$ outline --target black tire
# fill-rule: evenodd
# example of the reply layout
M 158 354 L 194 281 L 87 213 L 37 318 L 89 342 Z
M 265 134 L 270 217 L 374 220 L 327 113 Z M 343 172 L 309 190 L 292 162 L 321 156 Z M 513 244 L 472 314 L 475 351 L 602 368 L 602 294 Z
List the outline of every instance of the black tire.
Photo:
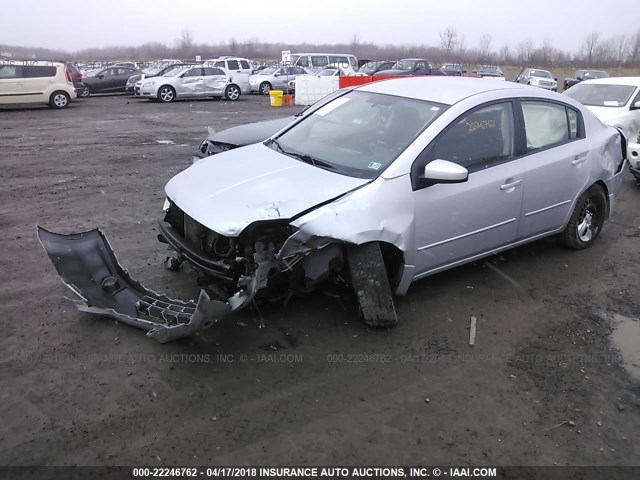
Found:
M 91 94 L 90 88 L 86 86 L 85 86 L 83 90 L 81 91 L 80 96 L 82 98 L 88 98 Z
M 52 108 L 61 109 L 67 108 L 70 103 L 70 96 L 67 92 L 61 91 L 56 91 L 51 94 L 48 105 Z
M 176 92 L 174 88 L 169 85 L 163 85 L 158 89 L 157 98 L 160 102 L 167 103 L 173 102 L 176 98 Z
M 392 292 L 379 243 L 374 242 L 361 245 L 348 246 L 347 257 L 352 287 L 355 293 L 360 312 L 366 324 L 376 328 L 390 327 L 396 324 L 398 320 L 394 305 Z
M 268 82 L 262 82 L 259 87 L 259 93 L 262 95 L 268 95 L 272 88 L 272 85 Z
M 241 95 L 241 91 L 239 87 L 233 84 L 227 86 L 225 90 L 224 97 L 227 100 L 231 101 L 235 101 L 239 99 Z
M 607 202 L 604 190 L 598 185 L 594 185 L 581 195 L 577 202 L 571 217 L 564 231 L 560 234 L 559 239 L 562 244 L 567 247 L 578 250 L 588 248 L 598 237 L 603 227 L 607 211 Z

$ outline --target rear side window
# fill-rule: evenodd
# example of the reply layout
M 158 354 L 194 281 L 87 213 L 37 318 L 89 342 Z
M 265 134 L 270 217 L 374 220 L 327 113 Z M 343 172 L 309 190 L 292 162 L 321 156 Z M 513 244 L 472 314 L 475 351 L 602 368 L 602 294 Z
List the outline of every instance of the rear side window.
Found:
M 22 71 L 23 67 L 19 66 L 11 65 L 0 65 L 0 79 L 7 78 L 23 78 L 23 73 Z
M 233 70 L 240 70 L 239 63 L 237 60 L 228 60 L 228 69 Z
M 578 138 L 579 134 L 579 121 L 578 113 L 572 109 L 568 109 L 562 105 L 554 103 L 541 101 L 521 101 L 524 120 L 526 137 L 526 146 L 528 151 L 541 149 L 565 142 L 571 138 Z
M 312 56 L 311 59 L 313 67 L 326 67 L 327 64 L 328 66 L 328 57 L 326 56 Z
M 225 66 L 225 62 L 223 61 L 218 61 L 216 62 L 215 62 L 214 66 L 219 67 L 220 67 L 224 68 Z
M 511 102 L 504 102 L 480 108 L 465 115 L 449 127 L 440 137 L 435 140 L 432 158 L 451 161 L 474 171 L 486 168 L 492 164 L 505 160 L 512 156 L 514 151 L 514 125 L 513 108 Z
M 33 78 L 52 77 L 56 76 L 57 67 L 53 66 L 23 66 L 23 76 L 26 78 Z
M 240 63 L 242 69 L 249 69 L 250 67 L 249 63 L 246 61 L 245 60 L 241 60 Z

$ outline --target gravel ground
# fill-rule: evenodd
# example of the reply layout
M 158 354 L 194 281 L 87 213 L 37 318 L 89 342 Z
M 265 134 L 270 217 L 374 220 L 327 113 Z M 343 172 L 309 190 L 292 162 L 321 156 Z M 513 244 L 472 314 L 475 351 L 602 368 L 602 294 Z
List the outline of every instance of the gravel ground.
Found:
M 300 108 L 269 108 L 267 97 L 244 97 L 238 102 L 196 101 L 162 105 L 115 95 L 78 100 L 65 112 L 41 108 L 0 110 L 1 177 L 0 198 L 0 327 L 3 333 L 0 339 L 0 465 L 87 465 L 330 464 L 640 465 L 640 387 L 633 371 L 640 357 L 619 355 L 611 340 L 623 325 L 629 345 L 638 347 L 639 211 L 640 189 L 629 175 L 613 216 L 596 244 L 588 251 L 572 252 L 547 239 L 418 282 L 396 303 L 401 323 L 389 331 L 371 331 L 356 317 L 354 304 L 318 293 L 278 306 L 243 312 L 194 337 L 163 345 L 145 337 L 144 332 L 110 320 L 78 312 L 64 296 L 71 296 L 36 239 L 36 223 L 62 234 L 103 227 L 122 263 L 142 284 L 175 297 L 194 298 L 198 293 L 193 274 L 169 272 L 161 265 L 168 251 L 156 238 L 165 182 L 190 164 L 191 154 L 211 126 L 216 129 L 292 113 Z M 469 347 L 470 316 L 477 317 L 476 347 Z

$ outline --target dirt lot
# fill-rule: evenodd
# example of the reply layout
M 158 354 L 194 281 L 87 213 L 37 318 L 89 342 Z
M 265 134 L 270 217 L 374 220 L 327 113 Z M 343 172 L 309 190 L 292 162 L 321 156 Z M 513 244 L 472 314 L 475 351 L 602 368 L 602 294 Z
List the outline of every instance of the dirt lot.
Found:
M 243 312 L 196 337 L 165 345 L 145 337 L 144 332 L 107 319 L 79 313 L 66 298 L 73 294 L 62 284 L 36 238 L 36 223 L 63 234 L 103 227 L 123 265 L 146 286 L 176 297 L 197 297 L 193 274 L 169 272 L 161 265 L 168 251 L 156 238 L 165 182 L 190 164 L 190 156 L 210 125 L 216 129 L 291 113 L 299 109 L 269 109 L 266 97 L 244 98 L 237 103 L 205 101 L 160 105 L 117 96 L 87 98 L 63 112 L 42 108 L 0 111 L 1 176 L 0 201 L 0 329 L 0 465 L 86 465 L 329 464 L 640 465 L 640 376 L 633 377 L 637 351 L 618 356 L 611 339 L 617 334 L 637 349 L 639 304 L 640 189 L 629 175 L 615 213 L 595 246 L 587 251 L 571 252 L 547 239 L 416 283 L 397 304 L 401 322 L 390 331 L 370 331 L 356 318 L 353 304 L 320 293 L 279 306 Z M 469 347 L 470 316 L 478 317 L 477 347 Z

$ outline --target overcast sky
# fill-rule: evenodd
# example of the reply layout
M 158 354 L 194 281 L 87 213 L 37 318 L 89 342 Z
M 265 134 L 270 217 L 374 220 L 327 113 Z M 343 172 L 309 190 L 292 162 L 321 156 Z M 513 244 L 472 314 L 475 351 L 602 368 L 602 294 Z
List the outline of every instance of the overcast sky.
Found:
M 114 45 L 138 45 L 155 40 L 173 47 L 186 27 L 191 31 L 195 43 L 227 43 L 232 37 L 239 41 L 256 38 L 262 41 L 292 43 L 306 42 L 315 43 L 350 42 L 355 33 L 361 41 L 382 44 L 416 44 L 439 45 L 439 32 L 450 25 L 465 37 L 466 48 L 477 46 L 480 37 L 487 32 L 492 36 L 492 50 L 497 50 L 508 41 L 512 51 L 519 42 L 529 39 L 537 46 L 544 38 L 550 39 L 554 47 L 573 52 L 578 51 L 585 36 L 595 30 L 603 37 L 634 33 L 639 27 L 639 0 L 616 0 L 613 4 L 602 0 L 544 0 L 522 1 L 500 0 L 327 0 L 316 1 L 198 0 L 112 0 L 108 1 L 50 0 L 2 0 L 0 4 L 1 19 L 0 44 L 64 49 L 70 51 Z

